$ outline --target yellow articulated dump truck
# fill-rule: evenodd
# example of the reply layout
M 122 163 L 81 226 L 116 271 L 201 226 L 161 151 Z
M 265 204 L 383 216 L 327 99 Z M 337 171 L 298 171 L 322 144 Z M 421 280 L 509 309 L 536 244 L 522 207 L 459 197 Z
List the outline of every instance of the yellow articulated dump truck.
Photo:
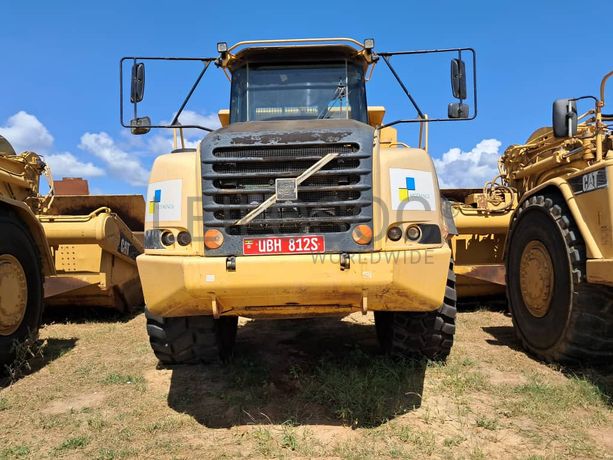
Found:
M 152 169 L 146 202 L 145 253 L 137 258 L 146 303 L 147 327 L 153 351 L 163 364 L 190 363 L 231 357 L 239 316 L 254 318 L 296 318 L 373 311 L 380 345 L 388 354 L 443 359 L 450 353 L 455 332 L 456 298 L 452 256 L 447 240 L 451 225 L 450 214 L 445 214 L 433 163 L 427 152 L 427 125 L 433 121 L 473 119 L 476 114 L 467 103 L 467 74 L 474 75 L 476 54 L 470 49 L 375 53 L 373 40 L 331 39 L 267 40 L 218 45 L 218 58 L 162 58 L 200 61 L 203 67 L 196 84 L 212 62 L 230 78 L 230 109 L 218 112 L 222 127 L 214 130 L 195 125 L 180 125 L 179 118 L 194 87 L 169 125 L 153 125 L 149 117 L 138 117 L 137 105 L 143 98 L 145 63 L 156 58 L 126 57 L 121 62 L 130 66 L 131 86 L 122 85 L 121 96 L 134 104 L 135 119 L 123 122 L 136 135 L 155 127 L 175 128 L 175 139 L 180 139 L 183 128 L 202 128 L 210 132 L 193 149 L 180 148 L 157 158 Z M 393 56 L 451 52 L 452 93 L 458 101 L 448 105 L 444 118 L 427 118 L 390 62 Z M 377 61 L 384 63 L 416 110 L 417 118 L 384 123 L 385 108 L 366 105 L 366 84 Z M 396 124 L 417 121 L 421 130 L 419 147 L 413 148 L 397 140 Z M 466 65 L 462 56 L 470 56 L 473 65 Z
M 505 289 L 517 334 L 526 349 L 544 360 L 566 362 L 581 361 L 611 362 L 613 355 L 613 188 L 609 182 L 613 177 L 613 135 L 610 129 L 613 117 L 602 113 L 605 103 L 605 85 L 612 72 L 602 80 L 599 99 L 591 96 L 557 100 L 553 106 L 553 127 L 536 130 L 524 145 L 513 145 L 506 149 L 499 163 L 501 175 L 486 185 L 483 191 L 466 193 L 463 198 L 460 191 L 451 191 L 448 197 L 453 200 L 454 217 L 460 234 L 454 239 L 459 297 L 474 297 L 498 294 Z M 577 101 L 595 100 L 595 107 L 579 116 L 577 110 Z
M 48 171 L 40 156 L 30 151 L 17 155 L 7 140 L 0 136 L 0 371 L 13 360 L 17 344 L 36 337 L 44 305 L 99 306 L 121 309 L 142 305 L 142 296 L 135 259 L 143 251 L 140 239 L 116 213 L 99 203 L 105 203 L 126 211 L 127 219 L 138 230 L 138 219 L 142 228 L 144 203 L 142 197 L 69 196 L 55 197 L 51 181 L 51 192 L 44 196 L 39 194 L 40 177 Z

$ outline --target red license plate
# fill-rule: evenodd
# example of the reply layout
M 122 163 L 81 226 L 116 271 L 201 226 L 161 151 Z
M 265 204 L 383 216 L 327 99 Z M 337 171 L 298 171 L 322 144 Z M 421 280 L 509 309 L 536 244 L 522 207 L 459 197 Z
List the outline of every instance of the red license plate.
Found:
M 291 237 L 275 237 L 245 238 L 243 241 L 243 255 L 249 255 L 272 254 L 320 253 L 325 252 L 325 238 L 321 235 L 307 235 L 309 236 Z

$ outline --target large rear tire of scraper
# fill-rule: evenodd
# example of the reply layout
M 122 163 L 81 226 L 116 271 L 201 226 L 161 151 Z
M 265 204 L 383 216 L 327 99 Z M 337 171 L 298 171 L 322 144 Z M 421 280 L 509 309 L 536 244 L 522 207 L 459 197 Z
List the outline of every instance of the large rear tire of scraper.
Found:
M 43 310 L 43 278 L 40 258 L 36 245 L 28 230 L 12 212 L 0 208 L 0 375 L 5 371 L 5 366 L 13 362 L 16 355 L 16 349 L 19 345 L 37 337 Z
M 448 273 L 444 301 L 439 309 L 431 312 L 397 312 L 375 311 L 375 324 L 378 340 L 381 347 L 386 354 L 395 357 L 414 359 L 421 359 L 425 358 L 436 361 L 445 361 L 451 350 L 454 341 L 457 294 L 455 289 L 456 279 L 453 269 L 453 260 L 451 260 Z
M 166 365 L 181 364 L 209 363 L 217 361 L 228 362 L 232 358 L 237 329 L 238 317 L 234 316 L 225 316 L 215 319 L 211 316 L 171 317 L 166 318 L 151 314 L 148 309 L 144 309 L 147 322 L 147 331 L 153 351 L 161 363 Z
M 587 283 L 585 278 L 586 254 L 584 242 L 565 202 L 559 195 L 542 195 L 530 197 L 519 209 L 512 225 L 508 244 L 507 265 L 507 293 L 515 331 L 523 346 L 531 353 L 548 362 L 577 363 L 588 361 L 610 362 L 613 357 L 613 288 Z

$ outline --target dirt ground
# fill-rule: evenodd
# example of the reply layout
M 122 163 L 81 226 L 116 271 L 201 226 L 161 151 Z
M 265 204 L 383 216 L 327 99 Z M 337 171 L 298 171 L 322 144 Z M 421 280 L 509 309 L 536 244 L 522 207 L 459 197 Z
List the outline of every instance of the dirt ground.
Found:
M 159 368 L 146 339 L 144 314 L 122 319 L 113 315 L 67 314 L 68 321 L 60 313 L 48 318 L 42 332 L 44 358 L 36 358 L 29 373 L 10 385 L 0 386 L 0 459 L 9 458 L 279 458 L 533 458 L 613 458 L 613 368 L 587 369 L 564 369 L 539 363 L 520 350 L 508 318 L 503 312 L 476 311 L 459 314 L 457 341 L 447 364 L 399 363 L 379 355 L 371 316 L 356 314 L 341 320 L 328 318 L 314 320 L 240 321 L 235 362 L 226 366 L 217 365 Z

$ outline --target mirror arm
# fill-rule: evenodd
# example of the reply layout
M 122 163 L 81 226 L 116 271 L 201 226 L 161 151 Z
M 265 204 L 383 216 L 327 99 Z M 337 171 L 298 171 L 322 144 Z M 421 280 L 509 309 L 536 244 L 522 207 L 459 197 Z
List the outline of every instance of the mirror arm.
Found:
M 426 120 L 429 122 L 463 121 L 474 120 L 477 116 L 478 112 L 477 79 L 477 59 L 475 50 L 472 48 L 447 48 L 443 49 L 417 50 L 410 51 L 378 52 L 376 56 L 384 58 L 384 61 L 409 98 L 420 114 L 420 118 L 409 120 L 402 119 L 387 123 L 379 129 L 403 123 L 413 123 L 417 122 L 424 123 L 424 114 L 416 106 L 414 99 L 408 93 L 408 91 L 391 65 L 387 58 L 397 55 L 416 55 L 438 53 L 445 53 L 459 51 L 469 52 L 472 56 L 472 66 L 473 80 L 472 78 L 474 108 L 472 116 L 467 118 L 452 119 L 448 118 L 436 118 Z
M 596 104 L 598 101 L 598 100 L 595 96 L 587 95 L 588 96 L 583 96 L 575 98 L 569 99 L 569 101 L 578 101 L 582 100 L 591 99 L 595 101 Z
M 202 78 L 210 65 L 211 61 L 207 61 L 203 68 L 190 90 L 180 107 L 177 113 L 171 123 L 172 127 L 178 125 L 178 120 L 185 107 L 193 94 L 196 88 L 199 84 Z
M 209 132 L 213 132 L 215 130 L 210 128 L 197 125 L 183 125 L 177 124 L 179 125 L 153 125 L 149 127 L 154 128 L 169 128 L 176 129 L 174 128 L 181 129 L 198 129 Z
M 393 126 L 398 124 L 413 123 L 425 123 L 444 122 L 451 122 L 468 121 L 476 119 L 476 115 L 472 116 L 467 118 L 428 118 L 420 119 L 422 118 L 410 119 L 401 119 L 386 123 L 378 127 L 378 129 L 381 129 Z
M 594 96 L 589 95 L 585 96 L 574 98 L 568 100 L 567 110 L 567 114 L 570 114 L 572 111 L 572 103 L 582 100 L 591 99 L 595 101 L 597 107 L 600 101 Z M 570 123 L 570 119 L 568 115 L 567 116 L 568 137 L 573 137 L 572 132 L 572 123 Z M 581 117 L 577 117 L 577 124 L 578 122 Z
M 410 93 L 401 79 L 395 70 L 392 66 L 389 60 L 390 56 L 386 55 L 382 55 L 383 59 L 386 64 L 401 87 L 406 96 L 407 96 L 421 119 L 425 119 L 425 116 Z
M 119 62 L 119 84 L 120 92 L 119 96 L 120 108 L 120 123 L 123 128 L 132 128 L 132 124 L 127 124 L 124 120 L 124 93 L 123 70 L 123 65 L 125 61 L 143 60 L 146 61 L 156 60 L 167 61 L 198 61 L 207 63 L 204 70 L 200 73 L 199 80 L 203 75 L 210 62 L 216 61 L 216 58 L 188 57 L 122 57 Z M 209 132 L 215 131 L 213 129 L 198 125 L 149 125 L 148 128 L 171 128 L 176 127 L 200 129 Z M 190 93 L 182 105 L 181 110 L 182 111 L 198 83 L 198 80 L 190 92 Z
M 124 122 L 124 114 L 123 91 L 124 93 L 123 86 L 123 63 L 126 58 L 122 58 L 119 62 L 119 84 L 120 92 L 119 96 L 120 102 L 120 123 L 122 127 L 130 128 Z

